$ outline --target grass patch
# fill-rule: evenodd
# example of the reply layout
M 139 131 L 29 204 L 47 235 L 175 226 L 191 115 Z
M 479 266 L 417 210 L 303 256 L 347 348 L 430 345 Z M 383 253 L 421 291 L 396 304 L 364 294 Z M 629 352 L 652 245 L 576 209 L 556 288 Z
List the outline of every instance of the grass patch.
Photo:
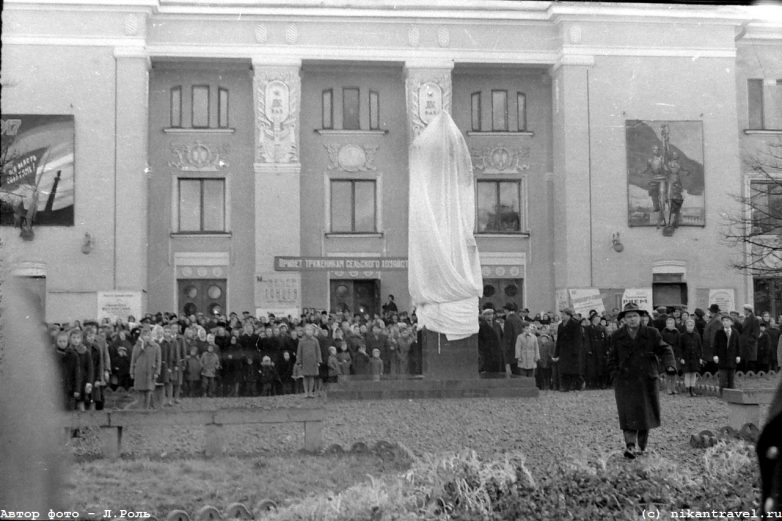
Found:
M 110 462 L 103 460 L 85 461 L 72 465 L 67 485 L 68 507 L 82 512 L 87 506 L 98 506 L 102 509 L 144 510 L 164 519 L 169 510 L 181 509 L 194 513 L 206 504 L 222 510 L 234 502 L 242 502 L 250 507 L 265 499 L 272 499 L 277 505 L 285 506 L 313 495 L 337 494 L 372 475 L 381 476 L 387 473 L 397 473 L 408 467 L 401 462 L 389 462 L 374 454 L 314 455 L 295 453 L 287 455 L 264 457 L 253 456 L 206 459 L 160 460 L 141 459 Z

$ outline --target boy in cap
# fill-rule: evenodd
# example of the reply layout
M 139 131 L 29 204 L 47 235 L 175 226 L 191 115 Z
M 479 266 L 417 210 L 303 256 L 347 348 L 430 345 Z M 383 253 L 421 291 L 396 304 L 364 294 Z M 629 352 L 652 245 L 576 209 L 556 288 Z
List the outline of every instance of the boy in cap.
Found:
M 718 365 L 719 373 L 719 378 L 720 396 L 724 388 L 734 388 L 734 378 L 737 365 L 740 363 L 740 349 L 739 334 L 733 326 L 734 323 L 732 317 L 726 315 L 722 317 L 722 329 L 716 332 L 714 338 L 714 343 L 713 362 Z

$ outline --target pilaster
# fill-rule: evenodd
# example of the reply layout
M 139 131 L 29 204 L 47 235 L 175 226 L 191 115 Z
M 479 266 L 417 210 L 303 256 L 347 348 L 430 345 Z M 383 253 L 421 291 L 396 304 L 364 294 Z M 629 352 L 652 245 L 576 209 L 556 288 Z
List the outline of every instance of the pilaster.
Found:
M 253 97 L 255 120 L 255 148 L 254 152 L 255 192 L 255 264 L 256 280 L 255 307 L 266 307 L 258 290 L 261 279 L 267 282 L 279 276 L 274 271 L 274 257 L 278 255 L 301 255 L 301 202 L 300 179 L 301 167 L 299 151 L 300 133 L 301 80 L 300 75 L 301 61 L 294 59 L 277 59 L 265 57 L 253 59 Z M 299 273 L 284 273 L 285 279 L 299 278 Z M 301 307 L 300 294 L 298 290 L 299 300 L 296 307 Z
M 148 283 L 148 244 L 149 230 L 147 201 L 148 193 L 148 93 L 150 60 L 142 48 L 115 48 L 116 72 L 115 147 L 116 160 L 115 173 L 114 289 L 120 289 L 146 292 Z

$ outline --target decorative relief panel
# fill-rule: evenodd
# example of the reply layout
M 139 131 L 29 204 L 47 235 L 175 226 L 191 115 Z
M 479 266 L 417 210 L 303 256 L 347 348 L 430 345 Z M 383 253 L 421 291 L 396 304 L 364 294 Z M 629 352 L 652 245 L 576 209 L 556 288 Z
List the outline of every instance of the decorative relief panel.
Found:
M 497 145 L 480 148 L 471 147 L 470 151 L 474 169 L 479 172 L 486 174 L 510 174 L 519 173 L 530 169 L 528 162 L 530 155 L 530 151 L 529 147 L 512 148 L 504 145 Z
M 140 23 L 139 18 L 136 14 L 128 14 L 124 20 L 124 28 L 125 34 L 129 36 L 133 36 L 137 35 L 140 27 Z
M 170 144 L 170 151 L 177 158 L 169 162 L 169 166 L 182 171 L 198 171 L 202 172 L 219 171 L 225 169 L 229 164 L 227 160 L 227 156 L 230 150 L 229 146 L 225 144 L 217 145 L 204 143 L 200 141 L 186 144 L 178 144 L 174 143 Z
M 420 43 L 420 31 L 416 26 L 411 26 L 408 31 L 408 44 L 412 47 L 418 47 Z
M 255 38 L 257 43 L 266 43 L 268 39 L 268 32 L 267 27 L 263 24 L 257 24 L 254 31 Z
M 345 145 L 327 144 L 323 146 L 327 149 L 329 157 L 329 164 L 328 169 L 333 170 L 338 169 L 347 172 L 372 171 L 376 170 L 374 160 L 379 146 L 373 146 L 350 144 Z
M 300 79 L 297 72 L 286 70 L 260 71 L 256 72 L 254 79 L 256 127 L 256 146 L 255 163 L 296 163 L 299 159 L 297 127 L 300 95 Z
M 430 74 L 426 75 L 417 73 L 408 75 L 407 83 L 409 118 L 411 129 L 410 135 L 413 140 L 442 110 L 451 111 L 451 82 L 450 73 Z
M 450 33 L 448 27 L 440 27 L 437 31 L 437 40 L 440 47 L 448 47 L 450 43 Z

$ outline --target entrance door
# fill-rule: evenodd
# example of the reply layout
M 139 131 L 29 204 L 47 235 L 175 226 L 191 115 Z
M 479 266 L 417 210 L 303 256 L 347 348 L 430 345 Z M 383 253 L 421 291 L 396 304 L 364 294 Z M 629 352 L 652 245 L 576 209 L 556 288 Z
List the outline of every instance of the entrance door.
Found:
M 484 279 L 483 297 L 478 301 L 481 309 L 485 303 L 492 303 L 495 310 L 501 310 L 507 302 L 514 303 L 520 311 L 523 307 L 523 279 Z
M 369 313 L 372 317 L 375 313 L 379 313 L 379 297 L 380 293 L 379 288 L 379 280 L 375 279 L 367 280 L 338 279 L 336 280 L 330 280 L 330 302 L 331 310 L 336 312 L 361 313 Z
M 226 279 L 178 279 L 178 301 L 181 311 L 187 316 L 200 312 L 209 315 L 217 313 L 224 313 L 226 302 Z

